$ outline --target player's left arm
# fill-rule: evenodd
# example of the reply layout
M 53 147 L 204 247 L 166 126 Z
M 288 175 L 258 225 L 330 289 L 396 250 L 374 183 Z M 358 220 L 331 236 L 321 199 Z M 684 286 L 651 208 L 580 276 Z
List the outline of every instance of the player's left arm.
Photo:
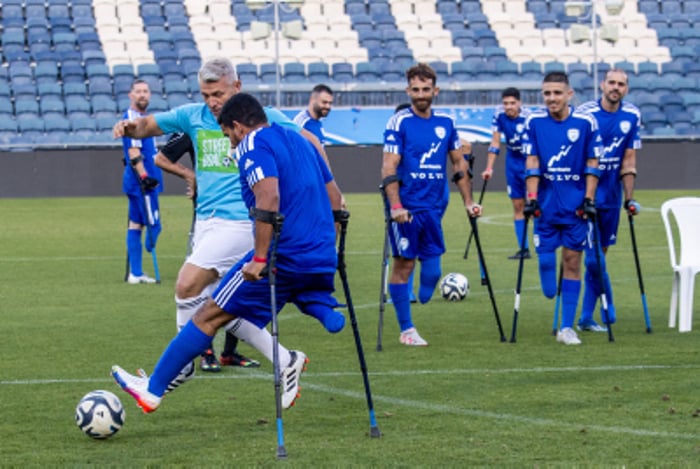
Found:
M 620 174 L 624 196 L 624 200 L 633 200 L 634 186 L 636 175 L 636 150 L 628 147 L 625 151 L 621 165 Z
M 273 233 L 273 224 L 264 218 L 278 213 L 279 209 L 279 189 L 277 177 L 265 177 L 257 182 L 251 189 L 255 197 L 255 210 L 261 215 L 254 218 L 255 228 L 254 251 L 254 258 L 243 266 L 242 271 L 245 280 L 252 281 L 258 280 L 262 278 L 262 273 L 268 262 L 267 256 L 272 241 Z
M 449 156 L 453 166 L 453 176 L 452 180 L 457 186 L 463 199 L 465 207 L 469 216 L 472 217 L 477 217 L 481 215 L 481 207 L 477 204 L 475 204 L 472 195 L 472 188 L 471 179 L 468 175 L 468 164 L 464 158 L 461 148 L 449 151 Z

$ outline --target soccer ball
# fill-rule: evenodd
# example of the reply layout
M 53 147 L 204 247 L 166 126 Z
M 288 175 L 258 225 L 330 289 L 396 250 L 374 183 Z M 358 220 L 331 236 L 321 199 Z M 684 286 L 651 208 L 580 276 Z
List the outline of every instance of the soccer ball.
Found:
M 125 417 L 125 411 L 121 402 L 117 396 L 109 391 L 101 390 L 96 390 L 88 393 L 81 399 L 77 406 L 75 416 L 77 426 L 86 434 L 92 438 L 99 439 L 106 439 L 117 433 L 124 423 Z
M 469 283 L 467 278 L 463 274 L 457 273 L 447 273 L 440 282 L 440 291 L 443 298 L 449 301 L 462 301 L 469 293 Z

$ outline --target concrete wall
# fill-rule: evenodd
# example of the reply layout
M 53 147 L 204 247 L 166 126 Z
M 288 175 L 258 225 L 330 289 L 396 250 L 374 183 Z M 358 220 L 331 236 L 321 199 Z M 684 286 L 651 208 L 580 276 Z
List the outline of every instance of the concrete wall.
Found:
M 0 152 L 0 197 L 112 196 L 121 194 L 122 153 L 120 148 L 92 149 L 21 152 Z M 693 141 L 644 141 L 643 149 L 638 152 L 638 176 L 636 184 L 637 189 L 700 189 L 700 143 Z M 344 193 L 377 191 L 380 180 L 381 146 L 356 147 L 334 146 L 328 148 L 329 157 L 338 182 Z M 165 185 L 165 194 L 184 194 L 185 186 L 179 179 L 166 174 Z M 489 190 L 505 190 L 502 155 L 497 161 L 496 178 L 489 183 Z M 483 170 L 486 160 L 486 145 L 476 145 L 474 151 L 477 159 L 475 167 L 477 174 Z

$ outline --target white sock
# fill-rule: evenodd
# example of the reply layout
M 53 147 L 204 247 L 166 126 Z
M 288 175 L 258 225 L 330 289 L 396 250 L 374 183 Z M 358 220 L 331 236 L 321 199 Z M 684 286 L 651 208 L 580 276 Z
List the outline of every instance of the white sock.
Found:
M 182 329 L 209 297 L 218 283 L 218 281 L 205 287 L 199 295 L 192 297 L 182 299 L 175 295 L 176 313 L 176 323 L 178 331 Z
M 228 331 L 232 332 L 235 336 L 249 344 L 265 356 L 271 363 L 273 359 L 273 340 L 271 335 L 267 329 L 258 327 L 250 322 L 240 318 L 236 318 L 227 324 L 224 328 Z M 288 349 L 278 342 L 278 349 L 279 361 L 283 369 L 291 360 L 291 356 Z

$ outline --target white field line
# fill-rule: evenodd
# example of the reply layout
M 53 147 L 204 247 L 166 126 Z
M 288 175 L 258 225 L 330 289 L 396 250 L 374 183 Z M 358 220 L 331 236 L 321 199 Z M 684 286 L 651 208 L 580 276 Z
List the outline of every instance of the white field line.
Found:
M 578 430 L 585 428 L 590 430 L 622 435 L 659 438 L 671 438 L 697 441 L 698 434 L 670 432 L 636 428 L 579 423 L 504 413 L 492 412 L 475 409 L 467 409 L 454 406 L 373 394 L 373 401 L 414 409 L 423 410 L 444 414 L 459 415 L 531 425 Z M 698 369 L 700 365 L 625 365 L 621 366 L 577 367 L 547 367 L 496 369 L 416 370 L 380 372 L 368 373 L 374 378 L 417 375 L 501 374 L 524 373 L 563 373 L 640 371 L 666 369 Z M 309 380 L 333 378 L 340 376 L 358 376 L 360 372 L 331 372 L 327 373 L 304 373 L 304 388 L 335 395 L 340 395 L 362 401 L 366 400 L 365 393 L 309 382 Z M 104 378 L 94 379 L 47 379 L 25 380 L 0 380 L 0 386 L 28 386 L 52 384 L 93 383 L 106 383 L 112 381 Z M 224 379 L 229 380 L 270 380 L 270 375 L 259 371 L 249 373 L 219 376 L 195 376 L 196 380 Z

